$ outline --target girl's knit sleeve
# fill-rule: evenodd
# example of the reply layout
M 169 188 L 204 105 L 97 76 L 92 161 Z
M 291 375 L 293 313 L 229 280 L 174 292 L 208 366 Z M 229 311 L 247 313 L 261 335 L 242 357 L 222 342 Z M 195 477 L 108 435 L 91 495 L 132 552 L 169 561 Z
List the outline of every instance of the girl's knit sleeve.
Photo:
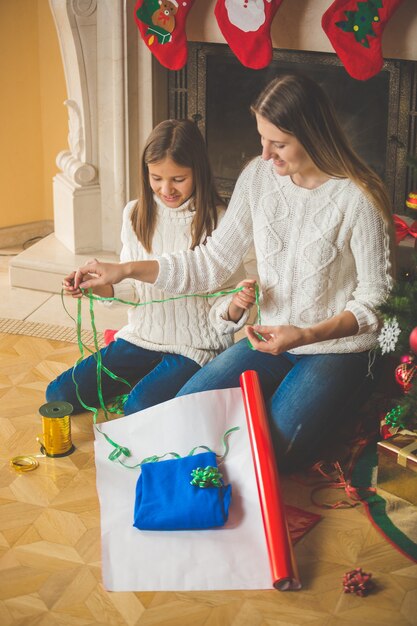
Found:
M 173 254 L 165 254 L 158 258 L 159 266 L 159 274 L 154 284 L 157 288 L 170 293 L 178 293 L 205 292 L 216 290 L 237 270 L 246 254 L 253 240 L 253 232 L 251 212 L 251 182 L 253 175 L 254 169 L 253 162 L 247 166 L 238 179 L 231 199 L 224 218 L 216 229 L 208 239 L 205 245 L 201 245 L 192 250 L 186 250 Z
M 347 302 L 346 309 L 350 311 L 355 315 L 359 327 L 358 334 L 369 332 L 375 332 L 378 328 L 380 320 L 376 309 L 386 300 L 393 285 L 392 270 L 390 259 L 390 235 L 386 224 L 380 212 L 362 195 L 353 219 L 352 228 L 351 248 L 355 259 L 357 275 L 357 286 L 353 294 L 353 298 Z

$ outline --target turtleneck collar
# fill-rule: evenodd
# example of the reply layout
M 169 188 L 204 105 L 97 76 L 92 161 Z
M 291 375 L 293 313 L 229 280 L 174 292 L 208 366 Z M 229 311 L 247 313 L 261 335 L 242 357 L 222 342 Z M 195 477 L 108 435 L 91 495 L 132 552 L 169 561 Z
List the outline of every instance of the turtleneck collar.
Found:
M 153 196 L 155 203 L 158 208 L 159 212 L 169 213 L 170 218 L 172 219 L 176 217 L 182 218 L 190 216 L 194 216 L 195 211 L 193 201 L 193 196 L 188 199 L 178 207 L 175 208 L 169 207 L 163 203 L 161 199 L 155 194 Z

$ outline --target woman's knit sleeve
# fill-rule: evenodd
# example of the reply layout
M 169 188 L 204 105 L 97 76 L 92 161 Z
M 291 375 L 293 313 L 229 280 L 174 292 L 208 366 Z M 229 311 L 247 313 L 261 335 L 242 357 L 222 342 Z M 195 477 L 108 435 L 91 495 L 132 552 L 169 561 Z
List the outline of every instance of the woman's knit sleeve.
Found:
M 352 221 L 352 229 L 351 248 L 355 259 L 357 275 L 357 286 L 353 294 L 353 298 L 346 303 L 346 310 L 351 311 L 355 316 L 359 325 L 358 335 L 367 332 L 375 332 L 378 328 L 380 321 L 376 309 L 384 302 L 393 286 L 392 271 L 390 259 L 390 235 L 386 224 L 380 212 L 362 195 Z
M 158 258 L 159 266 L 159 274 L 154 284 L 157 288 L 170 293 L 206 292 L 216 290 L 237 270 L 246 254 L 253 240 L 253 233 L 250 201 L 251 193 L 251 181 L 254 169 L 252 163 L 242 172 L 237 182 L 225 216 L 220 224 L 207 240 L 206 244 L 198 246 L 193 250 L 186 250 L 173 254 L 165 254 Z

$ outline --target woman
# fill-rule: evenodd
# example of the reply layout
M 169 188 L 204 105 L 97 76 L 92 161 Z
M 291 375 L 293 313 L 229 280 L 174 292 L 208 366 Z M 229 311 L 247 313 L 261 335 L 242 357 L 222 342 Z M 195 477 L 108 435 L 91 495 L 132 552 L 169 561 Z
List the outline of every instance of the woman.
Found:
M 246 327 L 252 350 L 245 339 L 229 348 L 191 378 L 179 395 L 209 389 L 238 386 L 241 372 L 251 368 L 258 372 L 269 410 L 272 433 L 280 466 L 292 469 L 313 461 L 326 438 L 339 426 L 348 403 L 370 386 L 371 353 L 377 342 L 378 325 L 377 307 L 387 296 L 392 286 L 391 233 L 392 218 L 389 201 L 381 180 L 354 152 L 341 129 L 332 106 L 322 89 L 311 79 L 299 75 L 284 75 L 271 81 L 252 107 L 262 143 L 262 156 L 254 159 L 239 176 L 225 219 L 204 245 L 178 255 L 162 255 L 157 261 L 116 265 L 91 262 L 77 272 L 76 281 L 84 287 L 118 281 L 125 277 L 135 277 L 172 293 L 185 293 L 217 288 L 236 269 L 252 243 L 255 248 L 260 281 L 262 326 Z M 87 272 L 94 272 L 97 278 L 82 281 Z

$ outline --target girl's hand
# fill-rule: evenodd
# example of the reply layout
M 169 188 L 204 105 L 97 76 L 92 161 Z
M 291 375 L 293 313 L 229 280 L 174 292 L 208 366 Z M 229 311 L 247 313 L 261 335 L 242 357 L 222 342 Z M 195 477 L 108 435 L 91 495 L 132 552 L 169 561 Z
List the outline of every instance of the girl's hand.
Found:
M 66 295 L 70 295 L 74 298 L 81 298 L 83 294 L 79 288 L 74 286 L 75 277 L 77 270 L 74 270 L 67 276 L 63 279 L 62 283 L 62 287 Z
M 292 325 L 272 326 L 255 325 L 246 327 L 246 334 L 253 348 L 261 352 L 277 355 L 290 349 L 311 343 L 307 334 L 309 329 L 303 329 Z
M 256 280 L 254 279 L 246 279 L 240 282 L 236 287 L 243 287 L 243 290 L 234 294 L 228 309 L 228 318 L 235 323 L 239 321 L 242 316 L 244 311 L 250 309 L 256 301 L 254 284 L 255 286 Z

